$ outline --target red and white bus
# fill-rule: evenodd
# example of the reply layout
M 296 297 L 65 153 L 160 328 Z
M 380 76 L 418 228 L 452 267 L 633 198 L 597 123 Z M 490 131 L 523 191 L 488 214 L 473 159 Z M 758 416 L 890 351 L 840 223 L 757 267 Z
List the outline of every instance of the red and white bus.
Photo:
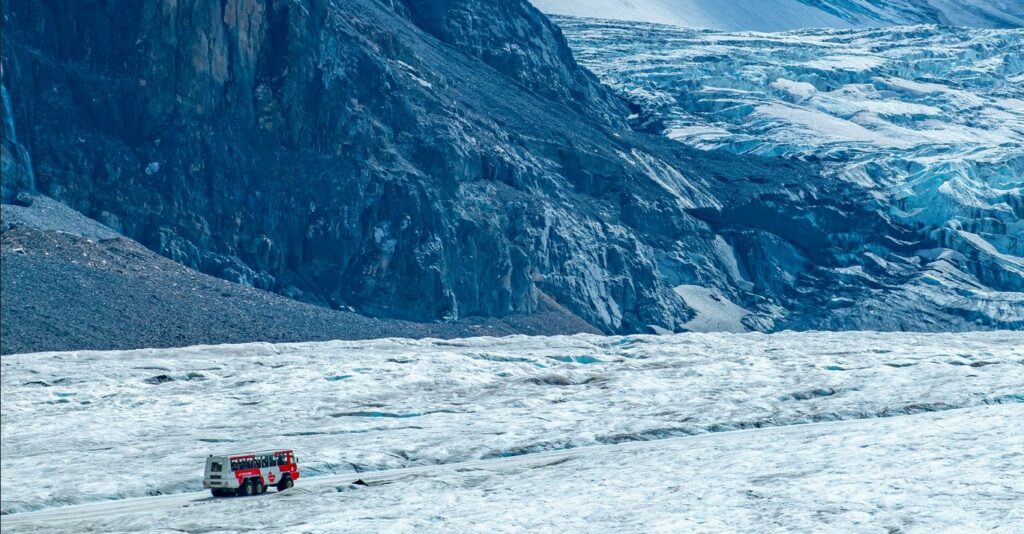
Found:
M 268 486 L 275 486 L 279 492 L 292 487 L 300 475 L 297 466 L 297 460 L 292 450 L 278 450 L 227 455 L 211 455 L 207 458 L 203 484 L 204 488 L 209 488 L 214 496 L 219 497 L 232 495 L 249 496 L 266 492 Z

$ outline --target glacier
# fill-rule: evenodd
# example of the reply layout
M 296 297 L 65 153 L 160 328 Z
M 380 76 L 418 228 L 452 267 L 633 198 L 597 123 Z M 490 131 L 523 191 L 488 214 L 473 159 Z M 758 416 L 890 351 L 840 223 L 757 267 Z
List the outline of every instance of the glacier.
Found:
M 929 268 L 896 291 L 911 301 L 928 294 L 944 303 L 938 307 L 962 307 L 979 316 L 1020 318 L 1024 296 L 1024 51 L 1024 30 L 967 29 L 924 25 L 862 30 L 803 30 L 779 33 L 731 33 L 640 23 L 560 17 L 559 21 L 580 61 L 626 97 L 644 107 L 646 126 L 691 147 L 821 163 L 827 178 L 863 191 L 879 217 L 911 232 L 924 243 L 910 253 Z M 871 269 L 887 270 L 895 264 L 878 251 L 892 243 L 908 243 L 904 235 L 865 236 L 864 263 L 846 266 L 852 278 L 869 278 Z
M 596 527 L 683 524 L 721 530 L 749 529 L 774 516 L 778 529 L 802 529 L 834 523 L 836 529 L 900 523 L 924 530 L 933 525 L 994 528 L 1011 520 L 1008 513 L 1024 490 L 1010 473 L 1020 470 L 1024 389 L 1024 333 L 913 334 L 856 332 L 816 333 L 528 337 L 201 346 L 176 349 L 22 354 L 1 359 L 4 383 L 0 506 L 5 530 L 144 531 L 158 526 L 188 530 L 278 528 L 335 529 L 339 523 L 359 529 L 470 528 L 471 524 L 531 531 L 549 519 L 570 529 L 592 519 Z M 199 493 L 203 460 L 209 452 L 286 446 L 298 450 L 303 474 L 295 493 L 215 502 Z M 944 512 L 951 500 L 966 494 L 986 495 L 954 518 Z M 650 515 L 623 516 L 617 503 L 647 501 Z M 563 511 L 516 518 L 514 512 L 530 502 Z M 370 487 L 349 485 L 362 476 Z
M 830 28 L 843 29 L 918 24 L 938 24 L 951 26 L 1009 28 L 1024 26 L 1024 2 L 1018 0 L 531 0 L 534 5 L 549 14 L 667 24 L 687 27 L 734 31 L 763 31 L 770 32 L 811 28 Z
M 703 433 L 893 415 L 1023 402 L 1024 333 L 914 334 L 851 332 L 847 333 L 714 334 L 614 337 L 597 336 L 481 338 L 442 341 L 396 339 L 356 342 L 234 345 L 128 351 L 47 353 L 8 356 L 1 361 L 4 379 L 2 480 L 4 487 L 19 487 L 19 493 L 3 493 L 0 510 L 7 514 L 63 505 L 201 489 L 195 471 L 209 450 L 269 447 L 268 440 L 303 452 L 303 473 L 312 476 L 457 462 Z M 98 464 L 104 466 L 104 478 L 88 475 Z
M 198 532 L 243 532 L 268 529 L 290 532 L 563 532 L 596 531 L 663 532 L 976 532 L 1015 533 L 1024 521 L 1019 503 L 1024 496 L 1024 485 L 1017 474 L 1024 468 L 1019 451 L 1024 445 L 1024 436 L 1012 429 L 1024 426 L 1024 413 L 1017 406 L 995 406 L 903 417 L 775 428 L 607 446 L 487 461 L 396 470 L 352 484 L 354 477 L 324 477 L 308 480 L 287 493 L 214 501 L 203 493 L 127 500 L 108 504 L 5 516 L 5 532 L 148 532 L 152 530 Z

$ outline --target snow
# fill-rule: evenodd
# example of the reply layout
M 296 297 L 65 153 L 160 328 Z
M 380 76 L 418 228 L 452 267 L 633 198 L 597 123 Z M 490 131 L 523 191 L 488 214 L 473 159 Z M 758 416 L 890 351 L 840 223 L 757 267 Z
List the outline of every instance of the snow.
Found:
M 806 62 L 806 67 L 813 69 L 825 71 L 846 71 L 861 72 L 876 68 L 883 64 L 884 60 L 875 56 L 865 55 L 855 55 L 839 54 L 811 60 Z
M 929 264 L 898 291 L 932 302 L 957 303 L 957 296 L 936 293 L 938 287 L 967 297 L 959 300 L 983 321 L 1020 321 L 1019 303 L 1024 302 L 1024 273 L 1018 259 L 1024 257 L 1024 220 L 1021 216 L 1024 197 L 1024 84 L 1020 83 L 1024 62 L 1024 30 L 961 29 L 932 26 L 906 26 L 867 30 L 805 30 L 780 33 L 729 33 L 695 30 L 653 24 L 558 18 L 578 60 L 663 123 L 666 137 L 695 148 L 820 162 L 825 178 L 848 181 L 878 203 L 878 216 L 930 243 L 917 248 L 950 248 L 962 260 L 937 268 Z M 1006 297 L 1007 306 L 973 304 Z M 876 236 L 876 245 L 906 236 Z M 936 275 L 945 281 L 934 285 Z
M 708 480 L 694 484 L 643 474 L 679 455 L 681 464 L 666 472 L 689 473 L 708 460 L 674 453 L 645 453 L 653 456 L 604 458 L 589 447 L 795 424 L 888 417 L 967 408 L 985 407 L 975 413 L 978 444 L 954 437 L 895 445 L 907 458 L 919 454 L 952 454 L 949 447 L 1007 447 L 1000 428 L 988 426 L 1019 416 L 1024 391 L 1024 333 L 880 334 L 868 333 L 684 334 L 671 336 L 433 339 L 271 345 L 269 343 L 120 352 L 72 352 L 6 356 L 1 362 L 3 382 L 0 507 L 5 514 L 160 494 L 198 491 L 204 456 L 229 450 L 295 447 L 311 494 L 299 493 L 286 513 L 276 508 L 243 520 L 240 516 L 177 510 L 173 515 L 134 510 L 124 525 L 97 518 L 97 530 L 144 529 L 157 523 L 194 531 L 203 521 L 329 521 L 301 510 L 338 506 L 337 515 L 380 518 L 382 526 L 423 526 L 436 513 L 445 519 L 438 526 L 458 529 L 467 519 L 492 513 L 491 520 L 499 524 L 512 518 L 491 509 L 456 514 L 448 505 L 469 497 L 456 490 L 473 478 L 472 471 L 438 471 L 428 486 L 452 483 L 451 493 L 436 490 L 417 498 L 419 478 L 396 482 L 390 498 L 367 489 L 365 493 L 316 489 L 317 476 L 526 456 L 549 451 L 577 451 L 572 471 L 537 472 L 545 480 L 564 480 L 564 489 L 529 490 L 533 482 L 484 482 L 502 487 L 508 513 L 520 504 L 575 495 L 574 507 L 624 483 L 656 502 L 673 503 L 674 490 L 687 505 L 675 513 L 702 513 L 691 501 L 710 490 Z M 731 471 L 739 488 L 756 476 L 769 476 L 774 460 L 762 457 L 756 437 L 741 439 L 722 457 L 761 466 L 760 475 L 738 466 Z M 629 519 L 611 514 L 611 508 L 595 507 L 595 519 L 609 526 Z M 995 465 L 972 463 L 970 476 L 999 478 Z M 864 474 L 849 483 L 865 492 L 883 474 Z M 791 445 L 829 439 L 800 431 L 791 434 Z M 980 525 L 999 515 L 990 501 L 979 502 L 991 511 L 977 517 Z M 881 427 L 863 426 L 856 440 L 865 441 Z M 829 468 L 858 473 L 858 464 L 839 462 Z M 926 497 L 908 504 L 907 511 L 933 505 Z M 615 466 L 638 466 L 637 481 Z M 708 503 L 708 513 L 725 510 L 726 502 Z M 367 499 L 353 508 L 333 499 Z M 644 490 L 641 480 L 658 480 L 659 487 Z M 783 440 L 770 455 L 787 455 Z M 85 530 L 92 523 L 71 523 L 70 530 Z M 513 481 L 523 467 L 509 468 Z
M 833 15 L 803 4 L 796 0 L 588 0 L 533 0 L 534 5 L 543 11 L 554 14 L 607 19 L 630 20 L 702 28 L 742 30 L 775 31 L 800 27 L 850 27 L 849 23 Z
M 758 126 L 768 138 L 785 138 L 789 142 L 801 146 L 840 142 L 846 145 L 864 143 L 879 147 L 907 147 L 906 141 L 876 132 L 854 122 L 837 117 L 821 111 L 776 103 L 771 103 L 756 107 L 753 119 L 764 121 Z
M 780 78 L 771 83 L 771 87 L 785 92 L 792 97 L 796 101 L 802 101 L 812 97 L 818 92 L 812 83 L 792 81 L 784 78 Z
M 696 315 L 693 319 L 683 326 L 690 331 L 697 332 L 725 332 L 742 333 L 751 330 L 742 323 L 742 319 L 752 312 L 737 305 L 726 298 L 721 292 L 711 288 L 689 285 L 681 285 L 673 289 L 681 296 L 689 307 L 693 309 Z
M 720 208 L 721 204 L 718 200 L 697 188 L 675 168 L 639 150 L 632 150 L 629 155 L 619 152 L 620 157 L 642 170 L 649 178 L 673 196 L 682 209 L 687 209 L 699 206 Z
M 860 420 L 763 429 L 542 453 L 529 456 L 313 479 L 284 494 L 214 501 L 202 492 L 6 516 L 4 526 L 8 531 L 149 531 L 156 525 L 175 531 L 236 531 L 273 528 L 300 531 L 589 531 L 593 530 L 734 532 L 739 531 L 872 531 L 941 532 L 975 531 L 1014 532 L 1024 518 L 1018 503 L 1024 491 L 1020 478 L 1023 414 L 1018 405 L 985 407 L 877 420 Z
M 908 24 L 932 23 L 972 27 L 1024 27 L 1024 2 L 1019 0 L 889 0 L 882 2 L 871 0 L 531 0 L 535 6 L 549 14 L 665 24 L 687 27 L 735 31 L 779 31 L 808 28 L 858 28 Z

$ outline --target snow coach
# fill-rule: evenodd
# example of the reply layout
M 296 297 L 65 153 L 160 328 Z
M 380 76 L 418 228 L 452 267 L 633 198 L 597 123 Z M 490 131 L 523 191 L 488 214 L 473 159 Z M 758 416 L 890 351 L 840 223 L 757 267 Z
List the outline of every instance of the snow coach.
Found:
M 278 492 L 291 488 L 300 476 L 295 455 L 291 449 L 226 455 L 211 455 L 207 458 L 203 484 L 203 488 L 209 488 L 214 497 L 222 497 L 234 495 L 247 496 L 265 493 L 269 486 L 275 486 Z

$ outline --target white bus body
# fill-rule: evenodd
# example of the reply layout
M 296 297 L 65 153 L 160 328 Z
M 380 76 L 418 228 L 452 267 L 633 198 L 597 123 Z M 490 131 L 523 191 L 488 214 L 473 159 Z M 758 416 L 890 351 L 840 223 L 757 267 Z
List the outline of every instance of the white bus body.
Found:
M 253 495 L 265 492 L 269 486 L 275 486 L 279 492 L 290 488 L 299 477 L 296 458 L 292 450 L 278 450 L 226 455 L 211 455 L 207 458 L 203 484 L 204 488 L 209 488 L 214 496 L 243 495 Z

